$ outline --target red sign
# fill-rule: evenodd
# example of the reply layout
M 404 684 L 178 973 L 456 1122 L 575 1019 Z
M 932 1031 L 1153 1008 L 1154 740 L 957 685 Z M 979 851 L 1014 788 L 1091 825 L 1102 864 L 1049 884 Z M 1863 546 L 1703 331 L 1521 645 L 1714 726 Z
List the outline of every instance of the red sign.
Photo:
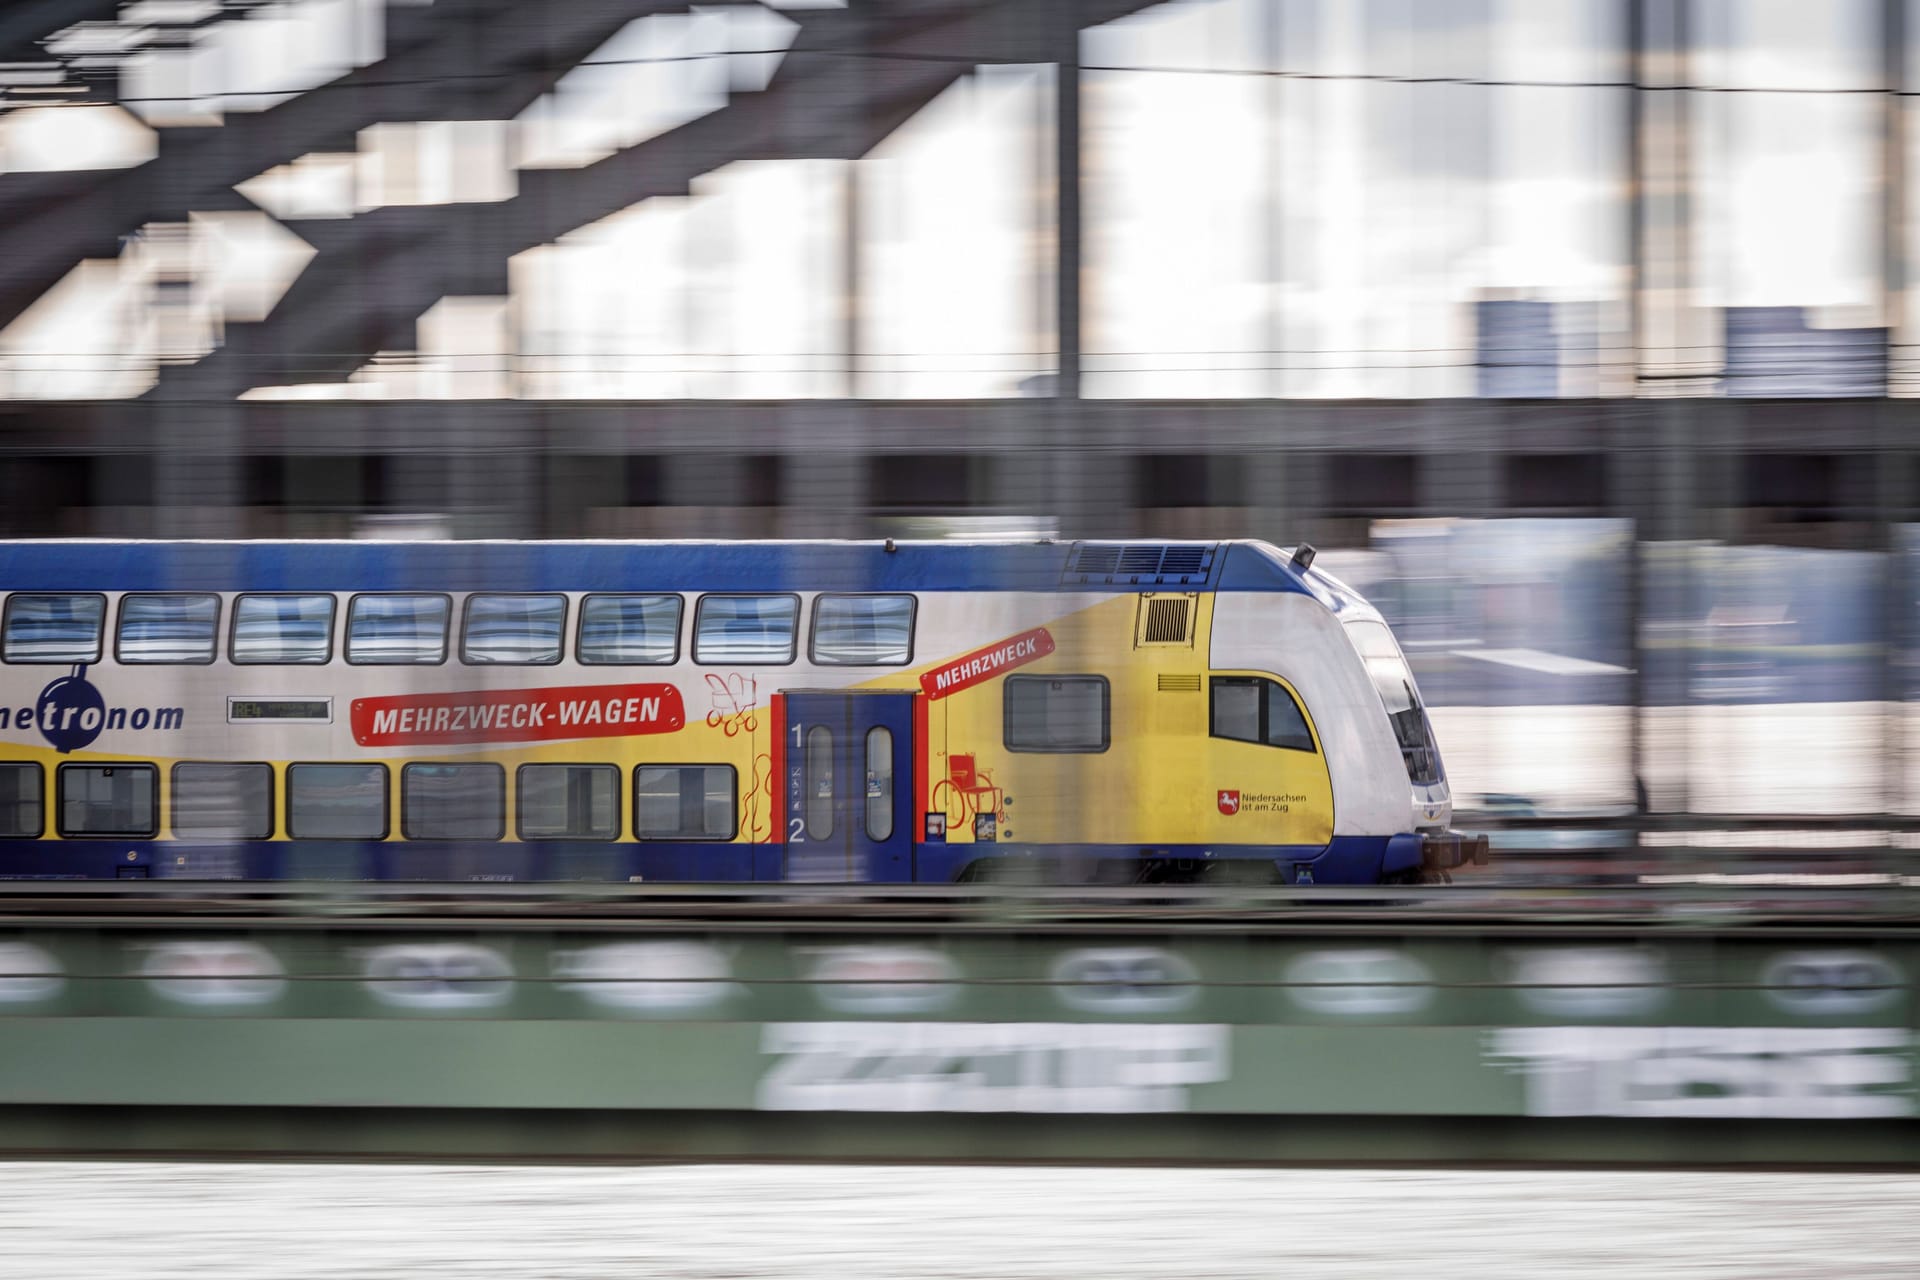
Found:
M 937 700 L 1053 653 L 1056 645 L 1049 632 L 1043 627 L 1030 630 L 1009 639 L 966 654 L 922 675 L 920 681 L 928 699 Z
M 1217 805 L 1220 812 L 1224 815 L 1232 816 L 1238 812 L 1240 807 L 1240 792 L 1236 790 L 1223 790 L 1217 792 Z
M 356 742 L 363 746 L 456 744 L 535 741 L 664 733 L 680 729 L 686 723 L 683 703 L 677 687 L 662 683 L 564 687 L 509 691 L 495 690 L 355 699 L 351 706 L 351 727 Z

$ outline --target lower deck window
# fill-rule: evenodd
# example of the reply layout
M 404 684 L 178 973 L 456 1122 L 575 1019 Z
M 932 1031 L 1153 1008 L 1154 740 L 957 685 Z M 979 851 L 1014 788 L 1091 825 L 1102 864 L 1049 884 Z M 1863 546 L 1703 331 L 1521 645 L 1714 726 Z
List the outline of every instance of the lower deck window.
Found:
M 611 765 L 542 765 L 522 765 L 517 772 L 517 828 L 521 840 L 612 840 L 618 838 L 620 825 L 620 769 Z
M 61 836 L 146 837 L 157 835 L 157 768 L 151 764 L 61 765 L 57 773 L 59 829 Z
M 408 764 L 402 769 L 401 792 L 402 831 L 406 839 L 497 840 L 504 834 L 504 769 L 495 763 L 472 764 Z
M 643 764 L 635 769 L 635 835 L 642 839 L 726 840 L 735 834 L 736 774 L 732 766 L 714 765 L 659 766 Z
M 1110 739 L 1109 684 L 1105 676 L 1008 676 L 1004 682 L 1004 744 L 1009 751 L 1051 753 L 1097 753 L 1107 751 Z
M 272 805 L 273 783 L 271 766 L 263 763 L 183 763 L 175 766 L 172 774 L 173 797 L 171 820 L 174 836 L 184 839 L 213 839 L 226 840 L 265 839 L 272 835 Z
M 32 762 L 0 762 L 0 837 L 15 838 L 36 838 L 44 833 L 44 773 L 40 764 Z
M 287 769 L 287 831 L 295 839 L 384 839 L 388 832 L 388 776 L 386 766 L 377 764 L 298 764 Z

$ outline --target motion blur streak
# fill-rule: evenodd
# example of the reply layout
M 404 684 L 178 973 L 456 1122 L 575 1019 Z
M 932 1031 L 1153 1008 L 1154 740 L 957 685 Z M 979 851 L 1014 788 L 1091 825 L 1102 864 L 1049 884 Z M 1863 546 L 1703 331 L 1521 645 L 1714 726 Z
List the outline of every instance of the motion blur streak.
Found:
M 946 1167 L 695 1166 L 644 1169 L 26 1164 L 0 1167 L 0 1249 L 9 1274 L 57 1280 L 365 1277 L 568 1277 L 749 1278 L 1038 1280 L 1178 1276 L 1226 1280 L 1302 1273 L 1327 1280 L 1416 1274 L 1442 1280 L 1510 1276 L 1599 1277 L 1738 1274 L 1744 1277 L 1905 1277 L 1920 1254 L 1920 1177 L 1785 1174 L 1404 1172 Z

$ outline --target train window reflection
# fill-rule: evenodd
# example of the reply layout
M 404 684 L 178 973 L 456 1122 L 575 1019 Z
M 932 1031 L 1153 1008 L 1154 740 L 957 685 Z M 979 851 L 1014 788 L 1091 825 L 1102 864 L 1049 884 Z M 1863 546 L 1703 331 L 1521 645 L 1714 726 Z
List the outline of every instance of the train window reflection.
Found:
M 735 834 L 736 771 L 729 765 L 664 766 L 643 764 L 634 771 L 636 837 L 649 839 L 728 840 Z
M 175 766 L 172 775 L 173 797 L 170 820 L 175 837 L 224 840 L 265 839 L 272 835 L 272 768 L 265 763 L 182 763 Z
M 504 833 L 505 783 L 503 766 L 490 763 L 460 764 L 434 764 L 414 763 L 403 767 L 401 783 L 402 834 L 408 839 L 498 840 Z
M 913 595 L 821 595 L 815 599 L 810 654 L 813 662 L 824 665 L 904 665 L 910 661 L 915 604 Z
M 582 601 L 576 655 L 580 664 L 635 665 L 671 664 L 677 661 L 682 600 L 677 595 L 589 595 Z
M 1003 736 L 1007 750 L 1021 752 L 1096 753 L 1109 749 L 1109 683 L 1104 676 L 1010 676 L 1005 679 Z
M 14 593 L 6 601 L 0 656 L 8 663 L 92 663 L 100 660 L 106 603 L 103 594 L 40 594 Z
M 0 837 L 15 838 L 36 838 L 44 833 L 44 773 L 41 765 L 34 762 L 2 762 L 0 766 Z
M 461 646 L 461 662 L 471 664 L 551 664 L 560 662 L 567 600 L 564 595 L 473 595 L 467 599 Z
M 694 658 L 697 663 L 786 664 L 795 659 L 799 603 L 797 595 L 744 596 L 706 595 L 699 600 L 696 612 Z
M 377 764 L 295 764 L 287 769 L 287 831 L 295 839 L 384 839 L 388 832 L 387 767 Z
M 115 645 L 115 660 L 125 664 L 158 663 L 211 663 L 215 658 L 219 597 L 211 594 L 143 595 L 122 596 Z
M 62 836 L 147 837 L 157 835 L 157 768 L 150 764 L 118 763 L 109 765 L 61 765 L 56 776 L 59 793 L 59 831 Z
M 237 664 L 325 664 L 331 656 L 331 637 L 335 604 L 333 595 L 316 594 L 312 595 L 242 595 L 235 600 L 229 650 L 230 660 Z
M 1211 681 L 1211 737 L 1312 752 L 1315 748 L 1304 714 L 1290 692 L 1275 680 L 1257 677 L 1213 677 Z
M 829 838 L 833 834 L 835 801 L 833 736 L 831 730 L 821 724 L 807 729 L 804 751 L 805 832 L 808 839 L 817 841 Z
M 611 765 L 534 764 L 521 766 L 517 773 L 517 823 L 520 839 L 589 840 L 612 840 L 618 837 L 620 824 L 619 769 Z
M 867 835 L 871 840 L 884 841 L 892 837 L 894 825 L 893 784 L 893 746 L 891 730 L 876 726 L 866 735 L 866 767 L 865 782 Z
M 358 595 L 350 602 L 346 659 L 353 664 L 437 664 L 445 659 L 451 600 L 442 595 Z

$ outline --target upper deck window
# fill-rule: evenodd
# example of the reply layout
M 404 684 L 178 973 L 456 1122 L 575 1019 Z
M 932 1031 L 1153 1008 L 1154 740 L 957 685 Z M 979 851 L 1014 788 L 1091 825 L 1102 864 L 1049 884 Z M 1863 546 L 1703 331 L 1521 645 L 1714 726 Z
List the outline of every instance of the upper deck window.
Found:
M 591 594 L 582 601 L 576 651 L 577 660 L 582 664 L 633 665 L 671 664 L 677 661 L 682 600 L 678 595 Z
M 237 664 L 324 664 L 330 660 L 335 597 L 324 594 L 242 595 L 235 600 L 229 648 L 230 661 Z
M 810 654 L 813 663 L 825 665 L 905 665 L 910 661 L 916 598 L 909 594 L 885 595 L 821 595 L 815 599 Z
M 561 659 L 567 601 L 565 595 L 474 595 L 467 598 L 460 653 L 461 661 L 468 664 L 555 664 Z
M 0 656 L 8 663 L 94 663 L 101 658 L 106 601 L 102 594 L 65 594 L 15 593 L 6 600 Z
M 115 646 L 115 659 L 124 664 L 167 663 L 207 664 L 215 659 L 220 598 L 211 594 L 124 595 L 121 600 Z
M 696 611 L 694 661 L 705 664 L 787 664 L 796 657 L 799 602 L 797 595 L 707 595 L 700 598 Z
M 346 653 L 349 664 L 439 664 L 446 658 L 451 599 L 445 595 L 361 594 L 350 601 Z

